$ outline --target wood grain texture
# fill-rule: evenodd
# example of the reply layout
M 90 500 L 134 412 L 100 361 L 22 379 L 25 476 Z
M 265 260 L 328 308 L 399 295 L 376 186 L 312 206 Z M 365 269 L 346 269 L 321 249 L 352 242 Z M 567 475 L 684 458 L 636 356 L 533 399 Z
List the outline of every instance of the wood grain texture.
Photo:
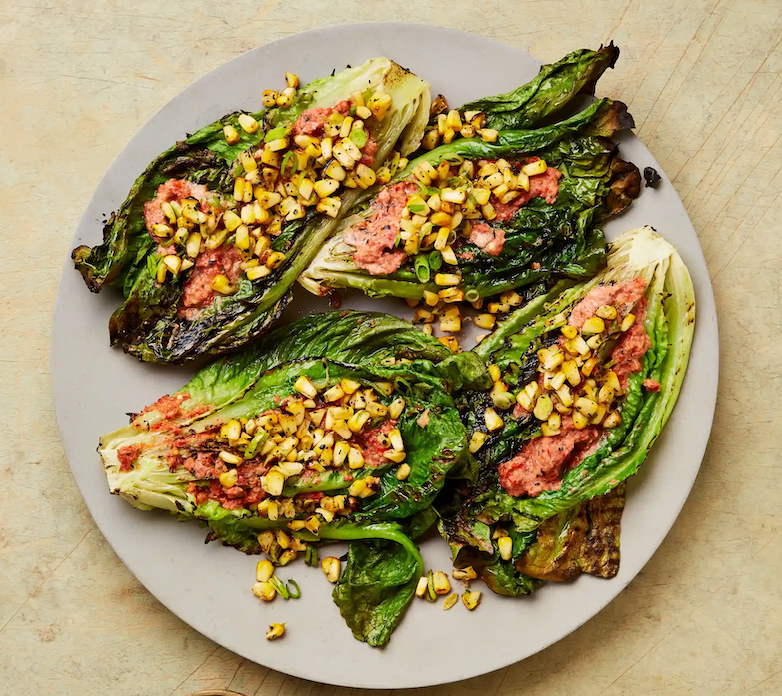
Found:
M 442 24 L 479 33 L 519 47 L 548 62 L 573 49 L 613 39 L 622 49 L 619 69 L 605 76 L 599 91 L 629 103 L 641 137 L 672 178 L 699 233 L 714 284 L 721 330 L 721 386 L 712 440 L 699 479 L 672 533 L 643 572 L 605 611 L 560 643 L 521 663 L 474 680 L 415 692 L 440 696 L 465 694 L 618 696 L 644 694 L 730 696 L 773 696 L 782 693 L 782 422 L 774 395 L 782 383 L 782 299 L 782 4 L 777 0 L 625 0 L 500 2 L 364 0 L 301 1 L 119 0 L 4 0 L 0 12 L 0 385 L 0 693 L 181 696 L 206 687 L 232 688 L 250 696 L 357 696 L 358 692 L 293 679 L 243 660 L 200 636 L 160 606 L 121 564 L 93 523 L 74 484 L 59 441 L 49 386 L 49 334 L 57 282 L 76 222 L 102 174 L 130 137 L 155 111 L 195 78 L 243 51 L 297 31 L 336 23 L 399 19 Z M 760 408 L 759 394 L 774 406 Z

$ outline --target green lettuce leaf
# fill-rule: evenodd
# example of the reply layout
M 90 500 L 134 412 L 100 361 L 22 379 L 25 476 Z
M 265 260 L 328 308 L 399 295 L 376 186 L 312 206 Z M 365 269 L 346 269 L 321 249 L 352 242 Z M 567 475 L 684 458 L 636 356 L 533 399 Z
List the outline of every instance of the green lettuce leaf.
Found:
M 462 105 L 459 111 L 479 111 L 485 114 L 485 127 L 501 130 L 529 129 L 539 125 L 564 108 L 579 94 L 594 94 L 595 83 L 607 69 L 613 67 L 619 55 L 619 50 L 612 43 L 595 51 L 584 49 L 574 51 L 555 63 L 543 66 L 537 76 L 528 83 L 508 93 L 482 98 Z
M 544 537 L 536 534 L 543 523 L 561 514 L 546 533 L 575 533 L 568 521 L 577 506 L 606 495 L 639 469 L 676 403 L 686 369 L 693 334 L 695 305 L 691 279 L 675 249 L 648 227 L 626 232 L 611 244 L 607 268 L 592 280 L 576 285 L 565 281 L 508 316 L 474 352 L 487 362 L 496 364 L 510 383 L 522 385 L 537 375 L 537 350 L 558 335 L 573 307 L 594 287 L 639 277 L 646 279 L 648 305 L 643 325 L 652 345 L 643 358 L 642 369 L 629 377 L 627 392 L 620 406 L 622 421 L 615 429 L 604 431 L 595 451 L 565 474 L 559 489 L 546 491 L 533 498 L 510 496 L 500 485 L 496 467 L 514 455 L 531 438 L 540 434 L 535 419 L 506 415 L 504 427 L 492 434 L 478 454 L 479 464 L 478 475 L 471 483 L 451 485 L 438 503 L 443 518 L 439 530 L 461 557 L 466 547 L 482 554 L 490 553 L 485 542 L 475 538 L 476 521 L 493 529 L 496 524 L 508 525 L 520 543 L 514 541 L 514 560 L 539 537 L 542 545 L 516 567 L 539 576 L 572 574 L 575 561 L 564 558 L 561 568 L 554 561 L 563 553 L 560 540 L 543 543 Z M 575 552 L 578 570 L 588 566 L 603 575 L 614 573 L 619 554 L 604 537 L 605 558 L 596 559 L 582 553 L 583 543 Z M 470 406 L 465 418 L 468 431 L 485 430 L 483 412 L 492 402 L 486 395 L 474 392 L 462 397 Z M 618 507 L 610 508 L 611 497 L 591 504 L 592 510 L 609 537 L 614 527 L 618 536 Z M 642 384 L 646 378 L 660 382 L 660 391 L 647 391 Z
M 158 187 L 172 177 L 206 185 L 215 196 L 231 196 L 239 154 L 262 141 L 265 131 L 277 125 L 292 124 L 304 109 L 331 106 L 350 97 L 352 92 L 381 86 L 393 99 L 392 107 L 373 133 L 378 145 L 373 164 L 379 168 L 399 141 L 409 150 L 420 140 L 429 110 L 429 84 L 385 58 L 375 58 L 356 68 L 346 70 L 302 87 L 289 108 L 278 107 L 252 115 L 265 125 L 251 136 L 238 125 L 239 114 L 232 114 L 204 128 L 160 155 L 135 182 L 125 202 L 104 228 L 104 242 L 94 247 L 79 246 L 72 255 L 89 288 L 98 293 L 107 282 L 123 291 L 124 301 L 110 319 L 110 341 L 144 361 L 181 363 L 205 354 L 214 355 L 233 351 L 270 329 L 291 299 L 290 288 L 339 221 L 310 209 L 305 218 L 286 222 L 271 248 L 286 255 L 286 260 L 268 276 L 252 281 L 241 277 L 236 294 L 215 298 L 208 307 L 184 314 L 179 308 L 186 273 L 161 285 L 156 282 L 156 273 L 163 254 L 147 232 L 143 212 L 144 204 L 155 197 Z M 343 210 L 349 210 L 360 194 L 360 190 L 346 189 L 340 194 Z M 241 136 L 238 144 L 228 145 L 222 132 L 225 125 L 233 125 Z
M 552 205 L 537 197 L 519 208 L 507 222 L 493 221 L 492 227 L 503 232 L 505 240 L 499 255 L 490 255 L 467 240 L 459 247 L 458 268 L 462 287 L 468 300 L 472 301 L 515 288 L 539 287 L 559 278 L 585 279 L 594 276 L 605 264 L 605 239 L 597 222 L 620 212 L 640 193 L 640 176 L 635 166 L 618 160 L 616 146 L 607 138 L 633 123 L 623 104 L 604 99 L 597 101 L 579 113 L 563 121 L 534 130 L 502 131 L 496 143 L 487 143 L 478 138 L 454 140 L 420 156 L 394 177 L 389 187 L 401 181 L 414 181 L 413 170 L 423 162 L 436 166 L 444 161 L 454 161 L 539 156 L 562 173 L 557 199 Z M 418 280 L 411 258 L 391 275 L 373 275 L 355 265 L 353 259 L 356 249 L 345 240 L 349 230 L 374 212 L 372 208 L 362 205 L 345 218 L 298 280 L 313 294 L 326 294 L 339 287 L 360 289 L 370 296 L 388 295 L 409 298 L 421 298 L 425 290 L 437 291 L 434 282 L 423 283 Z
M 402 531 L 400 526 L 391 522 L 367 525 L 346 525 L 321 531 L 330 539 L 348 540 L 365 539 L 367 541 L 351 541 L 348 552 L 347 563 L 333 591 L 333 598 L 355 638 L 374 647 L 382 647 L 386 645 L 415 594 L 416 585 L 424 570 L 423 560 L 416 546 Z
M 245 350 L 206 367 L 172 397 L 165 397 L 132 419 L 131 424 L 101 438 L 100 450 L 111 490 L 141 509 L 159 508 L 209 522 L 215 536 L 230 544 L 242 535 L 235 522 L 257 529 L 267 525 L 256 511 L 243 508 L 226 510 L 218 505 L 199 504 L 191 490 L 191 484 L 206 484 L 181 466 L 171 470 L 169 456 L 173 450 L 210 451 L 218 426 L 232 419 L 249 418 L 279 407 L 280 398 L 294 393 L 294 382 L 304 374 L 323 389 L 349 377 L 367 387 L 390 382 L 396 389 L 391 399 L 402 395 L 407 404 L 397 424 L 405 443 L 410 476 L 401 482 L 390 465 L 373 471 L 380 479 L 380 490 L 354 513 L 354 519 L 366 522 L 407 518 L 428 507 L 441 488 L 448 471 L 457 464 L 466 451 L 466 432 L 449 390 L 455 356 L 439 342 L 404 321 L 388 315 L 349 311 L 313 315 L 275 330 Z M 315 492 L 346 493 L 356 473 L 345 466 L 328 471 L 316 481 L 299 475 L 287 479 L 284 496 Z M 463 355 L 475 381 L 486 387 L 488 376 L 477 373 L 475 356 Z M 134 454 L 132 467 L 122 466 L 123 452 Z

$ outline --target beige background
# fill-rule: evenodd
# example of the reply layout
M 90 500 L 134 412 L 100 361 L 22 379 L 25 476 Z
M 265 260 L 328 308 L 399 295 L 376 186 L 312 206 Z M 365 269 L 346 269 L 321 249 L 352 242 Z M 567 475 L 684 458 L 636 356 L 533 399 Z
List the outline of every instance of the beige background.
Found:
M 342 22 L 401 19 L 441 24 L 477 32 L 525 49 L 548 62 L 575 48 L 614 39 L 623 51 L 619 67 L 601 81 L 601 92 L 627 101 L 638 124 L 638 133 L 673 180 L 698 231 L 714 284 L 721 330 L 722 372 L 718 409 L 711 444 L 696 486 L 675 528 L 647 568 L 603 613 L 566 639 L 525 662 L 472 681 L 423 691 L 427 694 L 624 695 L 782 695 L 782 463 L 779 456 L 782 329 L 779 310 L 782 263 L 782 1 L 669 0 L 477 2 L 211 0 L 2 0 L 0 7 L 0 501 L 0 693 L 180 696 L 204 687 L 230 687 L 246 694 L 296 696 L 359 693 L 297 680 L 244 661 L 191 630 L 153 600 L 118 560 L 92 521 L 75 486 L 58 437 L 50 395 L 49 334 L 58 277 L 76 222 L 105 169 L 131 136 L 155 111 L 195 78 L 243 51 L 300 30 Z M 453 659 L 470 659 L 468 641 Z

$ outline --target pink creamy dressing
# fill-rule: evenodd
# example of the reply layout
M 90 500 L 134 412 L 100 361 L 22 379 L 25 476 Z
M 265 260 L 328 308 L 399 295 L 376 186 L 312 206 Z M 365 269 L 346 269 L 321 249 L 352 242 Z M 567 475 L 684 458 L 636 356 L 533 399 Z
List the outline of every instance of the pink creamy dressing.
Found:
M 547 437 L 539 437 L 529 441 L 515 457 L 499 466 L 500 481 L 502 486 L 510 495 L 534 497 L 547 490 L 557 490 L 560 486 L 563 475 L 571 468 L 575 466 L 596 447 L 602 429 L 596 426 L 591 426 L 580 430 L 574 427 L 571 416 L 564 416 L 559 435 Z
M 301 113 L 295 122 L 293 128 L 294 135 L 298 135 L 302 134 L 323 137 L 324 133 L 324 125 L 326 124 L 328 117 L 337 112 L 343 116 L 348 114 L 350 110 L 350 102 L 347 100 L 343 100 L 333 107 L 323 108 L 312 108 Z
M 469 241 L 486 253 L 493 256 L 499 255 L 503 247 L 505 240 L 505 231 L 500 228 L 494 228 L 483 222 L 479 222 L 471 226 Z
M 152 232 L 154 224 L 168 224 L 168 220 L 162 210 L 162 203 L 174 201 L 180 203 L 187 198 L 194 198 L 201 201 L 201 208 L 203 212 L 211 212 L 211 208 L 206 201 L 208 192 L 206 186 L 192 183 L 185 180 L 176 179 L 172 178 L 159 186 L 155 198 L 144 203 L 144 217 L 148 231 L 157 242 L 161 239 Z
M 235 246 L 222 246 L 217 249 L 204 251 L 197 258 L 188 278 L 184 284 L 180 308 L 180 314 L 186 318 L 191 319 L 199 310 L 211 305 L 215 297 L 215 293 L 211 286 L 213 279 L 220 274 L 225 275 L 232 284 L 238 281 L 242 259 L 240 251 Z
M 638 277 L 613 285 L 599 285 L 595 287 L 575 306 L 568 319 L 568 324 L 580 329 L 586 320 L 594 316 L 597 309 L 602 306 L 613 305 L 617 310 L 620 316 L 624 316 L 632 306 L 636 304 L 644 294 L 646 287 L 646 282 L 642 277 Z
M 368 271 L 373 275 L 385 275 L 395 272 L 404 262 L 407 254 L 402 250 L 394 250 L 394 243 L 398 234 L 401 217 L 408 199 L 420 189 L 416 184 L 409 182 L 401 182 L 383 189 L 372 204 L 372 213 L 346 231 L 345 241 L 357 249 L 352 258 L 355 265 Z
M 501 203 L 493 196 L 491 201 L 497 213 L 497 220 L 502 221 L 510 219 L 518 209 L 536 197 L 544 198 L 548 204 L 555 204 L 559 191 L 559 180 L 562 175 L 556 168 L 548 167 L 544 173 L 529 177 L 529 191 L 521 190 L 519 196 L 507 203 Z M 527 164 L 538 161 L 540 157 L 530 157 L 524 162 Z
M 343 100 L 333 107 L 309 109 L 301 113 L 295 122 L 293 128 L 294 135 L 309 135 L 322 138 L 324 134 L 324 126 L 327 122 L 328 117 L 335 113 L 345 116 L 349 114 L 351 106 L 350 100 Z M 378 144 L 370 132 L 365 128 L 368 138 L 366 143 L 362 149 L 362 156 L 361 163 L 372 167 L 374 160 L 374 155 L 378 148 Z
M 390 431 L 396 427 L 397 420 L 390 419 L 383 422 L 381 426 L 356 437 L 356 443 L 363 451 L 365 466 L 369 468 L 373 468 L 387 464 L 388 460 L 384 457 L 383 453 L 389 449 L 389 445 L 383 445 L 380 440 L 381 435 L 386 437 Z
M 612 285 L 603 285 L 593 288 L 584 299 L 575 306 L 567 323 L 580 329 L 586 320 L 594 316 L 596 311 L 600 306 L 611 305 L 616 308 L 620 318 L 631 312 L 637 317 L 633 326 L 623 334 L 612 351 L 611 359 L 616 363 L 612 369 L 619 378 L 622 389 L 626 388 L 629 375 L 641 369 L 643 356 L 651 346 L 651 342 L 643 327 L 647 301 L 644 296 L 646 281 L 641 276 Z
M 600 426 L 589 426 L 581 430 L 576 429 L 570 416 L 564 416 L 559 434 L 552 436 L 541 436 L 526 443 L 518 454 L 499 466 L 500 483 L 510 495 L 535 497 L 544 491 L 559 489 L 563 476 L 596 449 L 604 429 Z M 636 317 L 633 326 L 621 335 L 611 354 L 611 360 L 616 361 L 612 369 L 617 374 L 623 389 L 627 388 L 628 377 L 642 368 L 642 359 L 652 343 L 642 327 L 648 301 L 644 296 L 646 281 L 639 277 L 612 285 L 603 285 L 593 288 L 574 308 L 568 320 L 569 325 L 581 328 L 586 320 L 594 316 L 598 307 L 611 304 L 617 309 L 619 321 L 631 311 Z M 646 379 L 643 386 L 650 391 L 658 391 L 661 387 L 655 380 Z M 517 404 L 512 415 L 518 419 L 527 412 Z

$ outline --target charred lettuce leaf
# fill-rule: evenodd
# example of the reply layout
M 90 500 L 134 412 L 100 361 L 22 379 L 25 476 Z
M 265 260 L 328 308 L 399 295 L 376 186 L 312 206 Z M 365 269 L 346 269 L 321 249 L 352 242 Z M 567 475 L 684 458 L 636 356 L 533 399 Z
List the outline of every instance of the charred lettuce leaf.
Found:
M 500 560 L 496 561 L 482 568 L 480 577 L 494 593 L 506 596 L 520 596 L 529 595 L 542 584 L 539 580 L 519 572 L 512 563 Z
M 172 178 L 206 186 L 211 199 L 220 209 L 233 206 L 234 180 L 244 172 L 238 156 L 259 144 L 273 129 L 292 124 L 305 109 L 331 107 L 358 91 L 382 87 L 394 100 L 386 116 L 372 128 L 372 134 L 377 143 L 373 166 L 380 168 L 396 144 L 408 153 L 417 147 L 429 111 L 429 84 L 387 59 L 377 57 L 356 68 L 350 68 L 302 87 L 288 108 L 277 107 L 251 115 L 264 126 L 250 136 L 239 124 L 240 113 L 232 114 L 198 131 L 157 157 L 135 182 L 125 202 L 105 226 L 103 243 L 94 247 L 80 246 L 72 252 L 75 263 L 90 289 L 98 293 L 107 283 L 122 291 L 124 301 L 110 319 L 110 341 L 143 361 L 181 363 L 205 355 L 215 355 L 233 351 L 268 330 L 291 300 L 291 286 L 339 221 L 308 207 L 306 217 L 284 221 L 280 235 L 272 237 L 271 250 L 285 254 L 285 259 L 267 275 L 250 281 L 241 271 L 234 293 L 209 299 L 206 305 L 186 311 L 182 303 L 184 282 L 197 269 L 182 272 L 160 284 L 157 273 L 164 256 L 173 253 L 149 235 L 144 217 L 144 203 L 155 198 L 159 186 Z M 356 190 L 345 188 L 340 195 L 342 211 L 348 210 L 359 195 Z M 231 125 L 239 135 L 239 141 L 229 145 L 222 129 Z M 222 244 L 227 248 L 235 248 L 233 233 Z
M 480 359 L 473 354 L 454 355 L 443 344 L 404 321 L 385 314 L 348 311 L 313 315 L 276 329 L 244 349 L 205 368 L 177 393 L 167 396 L 133 417 L 131 424 L 101 438 L 99 449 L 111 491 L 142 510 L 160 509 L 209 525 L 209 538 L 252 554 L 263 549 L 279 562 L 284 551 L 274 540 L 274 531 L 284 529 L 300 541 L 316 545 L 338 540 L 351 542 L 348 563 L 334 591 L 334 598 L 355 637 L 374 646 L 385 646 L 413 596 L 417 580 L 423 572 L 423 562 L 413 540 L 425 532 L 437 519 L 431 504 L 445 484 L 446 477 L 467 453 L 467 433 L 451 393 L 460 388 L 485 389 L 491 382 Z M 223 425 L 282 411 L 286 398 L 297 395 L 295 384 L 304 375 L 323 393 L 346 380 L 383 395 L 381 401 L 387 408 L 395 398 L 404 398 L 404 409 L 393 424 L 403 440 L 409 474 L 403 481 L 397 478 L 398 465 L 389 460 L 371 468 L 349 468 L 347 461 L 288 475 L 279 496 L 264 496 L 294 514 L 272 515 L 257 502 L 247 505 L 198 494 L 218 487 L 218 472 L 185 465 L 184 460 L 211 462 L 228 446 L 222 432 Z M 276 462 L 274 451 L 244 454 L 249 465 L 265 472 Z M 351 484 L 367 474 L 379 480 L 371 495 L 356 499 Z M 346 500 L 344 514 L 333 516 L 316 507 L 324 496 Z M 294 519 L 303 521 L 320 514 L 317 534 L 303 525 L 293 531 L 288 525 Z M 243 469 L 239 488 L 251 492 L 251 473 Z M 261 544 L 264 533 L 272 536 L 266 547 Z
M 538 351 L 555 341 L 574 306 L 594 287 L 642 277 L 646 282 L 647 307 L 643 326 L 652 346 L 643 357 L 641 371 L 631 374 L 620 406 L 621 422 L 616 428 L 602 432 L 594 450 L 565 474 L 558 489 L 547 490 L 534 497 L 509 495 L 500 484 L 497 468 L 540 433 L 538 421 L 530 415 L 504 413 L 504 427 L 490 434 L 477 455 L 478 465 L 475 476 L 469 481 L 451 483 L 438 501 L 441 516 L 440 531 L 452 547 L 457 563 L 491 566 L 496 559 L 495 531 L 499 527 L 514 540 L 512 560 L 520 573 L 542 579 L 567 579 L 581 571 L 611 577 L 618 567 L 618 537 L 623 498 L 621 490 L 608 496 L 638 470 L 674 407 L 685 374 L 693 334 L 695 306 L 691 279 L 675 249 L 648 227 L 625 233 L 611 244 L 607 268 L 592 280 L 577 285 L 564 281 L 511 314 L 473 351 L 484 360 L 499 367 L 512 390 L 537 379 Z M 479 392 L 469 392 L 462 397 L 468 431 L 484 430 L 484 409 L 495 406 L 490 398 Z M 644 387 L 647 378 L 660 384 L 658 392 Z
M 473 301 L 515 288 L 545 287 L 558 278 L 586 279 L 594 275 L 605 265 L 605 239 L 598 222 L 622 211 L 640 191 L 640 176 L 635 166 L 618 159 L 616 146 L 609 138 L 618 131 L 633 125 L 624 104 L 604 99 L 595 102 L 581 112 L 563 121 L 534 130 L 501 131 L 496 142 L 483 142 L 480 138 L 459 139 L 430 151 L 409 163 L 407 168 L 395 176 L 389 186 L 405 181 L 415 182 L 415 169 L 425 163 L 435 168 L 443 162 L 479 161 L 483 159 L 539 157 L 560 171 L 559 192 L 553 205 L 538 197 L 521 206 L 509 220 L 490 222 L 495 234 L 501 231 L 505 239 L 499 254 L 493 255 L 466 239 L 460 240 L 455 266 L 444 266 L 449 273 L 458 271 L 461 277 L 460 286 L 468 300 Z M 353 263 L 356 248 L 345 240 L 349 230 L 373 214 L 373 207 L 360 207 L 343 220 L 333 236 L 321 249 L 298 281 L 314 294 L 326 294 L 339 287 L 359 288 L 371 296 L 422 297 L 425 290 L 438 291 L 432 274 L 428 282 L 416 272 L 414 257 L 408 257 L 398 270 L 388 275 L 373 274 Z
M 466 103 L 459 108 L 460 112 L 477 111 L 485 114 L 485 126 L 498 130 L 530 129 L 540 125 L 569 105 L 578 94 L 592 95 L 597 81 L 608 68 L 613 68 L 619 56 L 619 49 L 612 43 L 605 47 L 601 46 L 597 51 L 586 49 L 574 51 L 555 63 L 543 66 L 537 76 L 528 83 L 508 93 L 483 98 Z
M 620 551 L 619 547 L 621 519 L 625 502 L 625 484 L 621 484 L 610 492 L 580 504 L 543 522 L 538 529 L 535 541 L 515 563 L 516 569 L 527 576 L 549 581 L 570 581 L 583 572 L 605 578 L 614 577 L 619 571 Z
M 157 245 L 147 233 L 143 210 L 145 202 L 154 198 L 159 186 L 172 178 L 185 180 L 206 185 L 213 191 L 227 193 L 233 186 L 233 179 L 230 175 L 229 165 L 240 153 L 262 141 L 263 133 L 248 134 L 239 126 L 239 111 L 228 115 L 180 141 L 156 158 L 136 180 L 120 209 L 111 215 L 103 230 L 103 243 L 94 247 L 82 245 L 73 250 L 72 258 L 90 290 L 98 293 L 105 284 L 113 284 L 127 291 L 145 267 L 145 259 Z M 241 136 L 235 145 L 227 144 L 223 131 L 224 126 L 233 126 Z M 262 113 L 254 113 L 253 117 L 260 118 Z

